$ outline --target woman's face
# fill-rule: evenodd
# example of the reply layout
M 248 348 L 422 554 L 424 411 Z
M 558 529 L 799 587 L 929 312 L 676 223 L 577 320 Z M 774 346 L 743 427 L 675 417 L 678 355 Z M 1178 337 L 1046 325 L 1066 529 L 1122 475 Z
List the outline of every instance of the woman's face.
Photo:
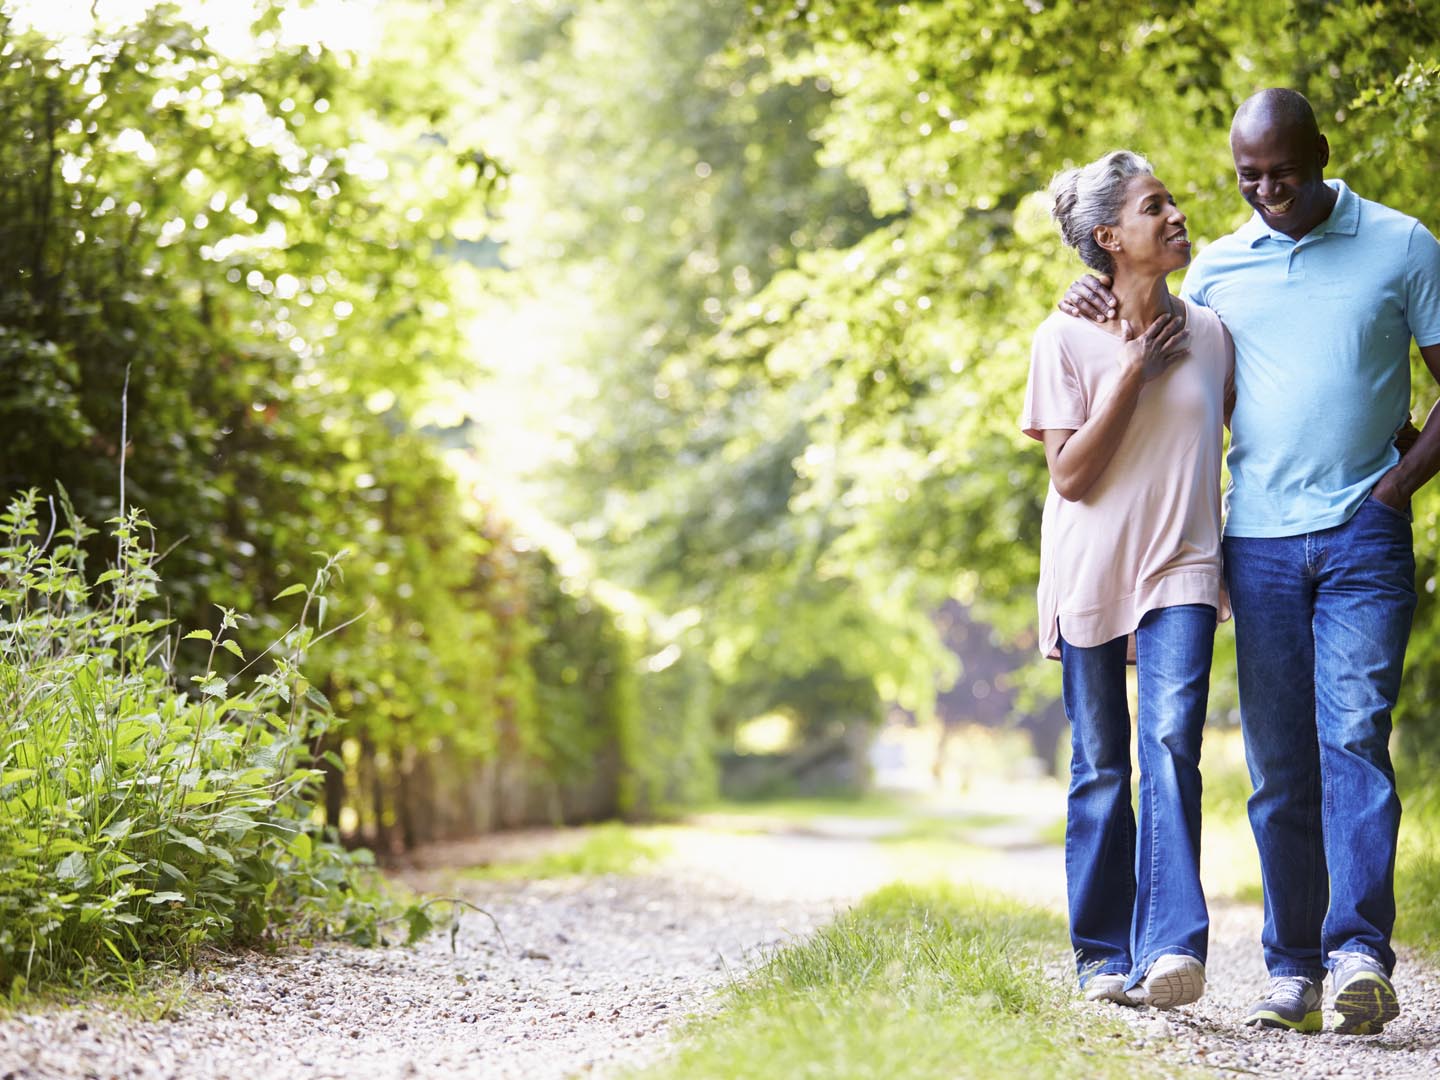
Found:
M 1132 178 L 1128 183 L 1118 224 L 1108 227 L 1108 239 L 1097 230 L 1097 240 L 1110 251 L 1118 269 L 1165 273 L 1187 266 L 1190 260 L 1191 248 L 1186 227 L 1186 218 L 1165 186 L 1153 175 L 1144 174 Z

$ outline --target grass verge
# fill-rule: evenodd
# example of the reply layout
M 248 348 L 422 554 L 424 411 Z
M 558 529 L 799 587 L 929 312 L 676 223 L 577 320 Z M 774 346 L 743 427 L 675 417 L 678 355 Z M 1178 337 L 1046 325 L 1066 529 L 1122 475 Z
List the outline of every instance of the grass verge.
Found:
M 887 792 L 866 792 L 853 794 L 719 800 L 696 807 L 690 812 L 694 814 L 718 814 L 728 818 L 754 817 L 762 821 L 781 820 L 804 823 L 825 817 L 870 818 L 883 819 L 912 816 L 919 802 L 902 794 Z
M 462 878 L 484 880 L 531 879 L 637 873 L 664 855 L 665 845 L 638 834 L 637 830 L 612 822 L 583 829 L 583 838 L 574 848 L 546 853 L 533 858 L 466 868 L 457 875 Z
M 806 1077 L 900 1080 L 932 1078 L 1015 1076 L 1140 1078 L 1177 1075 L 1174 1069 L 1123 1051 L 1131 1029 L 1076 1005 L 1068 984 L 1044 976 L 1044 961 L 1064 954 L 1065 931 L 1058 917 L 999 898 L 941 886 L 895 886 L 884 888 L 815 936 L 777 952 L 751 976 L 731 987 L 718 1014 L 697 1020 L 682 1034 L 677 1054 L 634 1076 L 646 1080 L 763 1080 Z

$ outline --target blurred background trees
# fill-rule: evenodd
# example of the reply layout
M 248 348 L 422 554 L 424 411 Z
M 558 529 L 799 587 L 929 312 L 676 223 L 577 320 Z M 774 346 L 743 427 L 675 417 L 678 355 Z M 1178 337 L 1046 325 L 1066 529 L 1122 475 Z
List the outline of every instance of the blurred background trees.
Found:
M 1031 333 L 1080 266 L 1058 243 L 1040 193 L 1055 171 L 1121 145 L 1149 155 L 1203 242 L 1243 221 L 1224 137 L 1234 105 L 1259 86 L 1293 85 L 1311 96 L 1333 145 L 1332 175 L 1439 228 L 1437 4 L 1197 3 L 1170 14 L 1150 4 L 975 0 L 484 0 L 267 0 L 229 6 L 228 36 L 202 5 L 81 5 L 67 31 L 50 5 L 12 2 L 0 7 L 0 495 L 61 484 L 92 523 L 116 515 L 124 454 L 127 503 L 144 506 L 158 529 L 173 612 L 189 627 L 215 622 L 214 603 L 251 611 L 249 646 L 272 640 L 288 625 L 270 597 L 313 571 L 317 552 L 349 551 L 328 619 L 363 618 L 322 645 L 317 683 L 348 723 L 336 743 L 328 813 L 350 831 L 395 847 L 477 826 L 661 809 L 713 791 L 713 753 L 758 716 L 778 717 L 799 744 L 847 743 L 895 705 L 952 722 L 991 715 L 999 692 L 1013 714 L 1037 715 L 1058 688 L 1055 667 L 1031 659 L 1043 457 L 1016 429 Z M 1437 750 L 1436 504 L 1427 492 L 1415 504 L 1422 597 L 1399 724 L 1407 747 L 1422 756 Z M 1214 712 L 1234 709 L 1224 630 Z M 946 645 L 958 603 L 979 653 Z M 1417 367 L 1418 415 L 1437 394 Z

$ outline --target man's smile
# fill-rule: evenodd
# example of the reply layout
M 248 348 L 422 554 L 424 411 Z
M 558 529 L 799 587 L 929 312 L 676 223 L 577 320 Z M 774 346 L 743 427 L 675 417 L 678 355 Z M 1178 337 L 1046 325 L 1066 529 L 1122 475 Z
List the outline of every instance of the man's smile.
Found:
M 1288 212 L 1293 206 L 1296 200 L 1294 196 L 1279 202 L 1264 202 L 1257 199 L 1257 205 L 1267 214 L 1271 216 L 1281 216 Z

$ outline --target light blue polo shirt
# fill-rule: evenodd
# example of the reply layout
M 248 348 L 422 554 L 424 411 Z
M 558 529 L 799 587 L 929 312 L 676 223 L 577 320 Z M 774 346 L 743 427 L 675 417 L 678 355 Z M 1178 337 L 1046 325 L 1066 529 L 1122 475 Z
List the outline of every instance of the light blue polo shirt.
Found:
M 1189 268 L 1181 295 L 1216 312 L 1232 335 L 1236 350 L 1236 401 L 1232 419 L 1225 535 L 1253 537 L 1291 536 L 1336 526 L 1348 520 L 1399 456 L 1392 437 L 1410 413 L 1410 339 L 1423 346 L 1440 342 L 1440 245 L 1418 220 L 1354 194 L 1342 181 L 1329 180 L 1339 197 L 1329 217 L 1298 241 L 1270 229 L 1257 214 L 1241 228 L 1206 247 Z

